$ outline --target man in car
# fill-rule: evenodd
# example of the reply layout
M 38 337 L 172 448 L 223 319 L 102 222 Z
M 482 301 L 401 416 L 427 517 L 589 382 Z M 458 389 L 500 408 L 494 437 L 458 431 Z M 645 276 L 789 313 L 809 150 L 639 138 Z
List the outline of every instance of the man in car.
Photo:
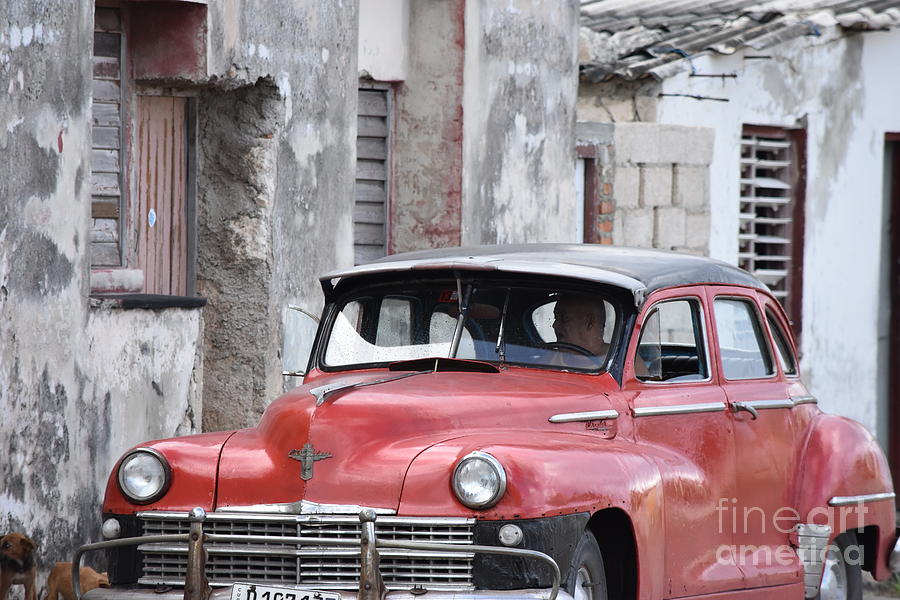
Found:
M 555 305 L 553 327 L 558 341 L 549 345 L 555 349 L 564 352 L 581 355 L 590 358 L 595 365 L 604 361 L 610 346 L 603 340 L 606 318 L 606 310 L 603 300 L 572 294 L 560 296 Z M 566 359 L 566 364 L 573 362 Z

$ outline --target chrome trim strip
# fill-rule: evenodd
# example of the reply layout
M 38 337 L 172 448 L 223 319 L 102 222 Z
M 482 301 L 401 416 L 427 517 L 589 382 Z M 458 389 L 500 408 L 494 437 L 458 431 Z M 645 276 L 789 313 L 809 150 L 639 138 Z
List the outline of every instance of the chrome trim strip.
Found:
M 248 513 L 287 514 L 291 515 L 306 514 L 315 514 L 358 515 L 361 510 L 368 508 L 355 505 L 322 504 L 306 500 L 294 501 L 296 502 L 277 504 L 264 504 L 240 506 L 229 506 L 217 508 L 215 513 Z M 373 510 L 380 515 L 396 515 L 396 510 L 388 508 L 380 508 L 374 507 Z
M 620 416 L 617 410 L 603 410 L 601 411 L 595 411 L 568 413 L 564 413 L 551 416 L 548 420 L 552 423 L 562 423 L 612 419 L 616 419 Z
M 726 411 L 726 406 L 724 402 L 712 402 L 708 403 L 694 404 L 633 408 L 634 417 L 671 415 L 690 414 Z
M 241 545 L 242 539 L 237 539 L 237 535 L 232 544 L 225 547 L 210 546 L 205 549 L 209 555 L 230 555 L 238 552 L 242 555 L 263 555 L 297 557 L 309 556 L 314 557 L 345 557 L 354 558 L 359 556 L 359 550 L 355 548 L 340 549 L 336 548 L 310 548 L 312 549 L 278 546 L 282 538 L 276 539 L 276 545 Z M 474 557 L 475 553 L 453 552 L 432 552 L 417 550 L 384 550 L 380 556 L 411 558 L 450 559 L 457 558 L 470 559 Z M 185 545 L 169 544 L 142 544 L 137 546 L 139 551 L 172 554 L 186 555 L 188 551 Z M 315 539 L 313 538 L 289 538 L 293 539 Z M 358 542 L 359 538 L 351 538 Z M 223 541 L 219 536 L 218 541 Z
M 789 408 L 794 408 L 794 402 L 789 398 L 785 399 L 757 400 L 744 402 L 748 405 L 758 410 Z
M 810 395 L 806 395 L 804 396 L 800 396 L 792 397 L 792 401 L 795 406 L 805 404 L 817 404 L 817 397 Z
M 853 496 L 836 496 L 830 499 L 828 504 L 835 507 L 846 506 L 868 502 L 888 500 L 894 499 L 896 495 L 892 492 L 883 492 L 881 493 L 877 493 Z
M 267 521 L 274 522 L 328 524 L 326 523 L 354 524 L 359 521 L 351 515 L 295 515 L 252 513 L 231 513 L 218 511 L 207 514 L 205 521 L 254 521 L 263 518 Z M 392 515 L 379 516 L 378 522 L 385 525 L 404 524 L 435 525 L 470 525 L 475 523 L 476 519 L 469 517 L 400 517 Z M 188 520 L 189 512 L 163 511 L 143 511 L 136 513 L 137 518 L 152 520 L 167 521 Z M 267 536 L 271 539 L 277 536 Z

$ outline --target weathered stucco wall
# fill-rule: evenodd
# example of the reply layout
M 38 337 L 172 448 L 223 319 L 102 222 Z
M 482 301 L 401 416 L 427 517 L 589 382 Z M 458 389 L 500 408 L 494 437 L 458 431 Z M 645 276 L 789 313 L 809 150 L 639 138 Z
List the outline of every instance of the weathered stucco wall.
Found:
M 91 307 L 88 297 L 89 261 L 87 254 L 90 211 L 90 125 L 92 2 L 4 3 L 0 9 L 0 85 L 6 94 L 0 106 L 0 153 L 15 159 L 0 161 L 0 340 L 0 448 L 4 448 L 0 466 L 0 531 L 21 531 L 40 543 L 39 567 L 46 571 L 56 561 L 69 559 L 76 545 L 99 537 L 99 500 L 108 472 L 124 449 L 142 440 L 195 431 L 200 417 L 195 384 L 201 368 L 196 349 L 201 317 L 197 311 L 175 309 L 162 312 Z
M 466 244 L 553 241 L 577 241 L 571 222 L 576 200 L 573 177 L 575 108 L 577 88 L 577 31 L 578 3 L 573 0 L 560 3 L 540 3 L 518 0 L 502 3 L 474 0 L 467 3 L 465 15 L 465 45 L 464 96 L 462 242 Z
M 900 114 L 896 109 L 896 98 L 900 97 L 900 81 L 896 76 L 896 49 L 900 46 L 900 31 L 878 32 L 842 36 L 827 28 L 819 38 L 804 38 L 766 51 L 774 60 L 744 60 L 741 51 L 730 57 L 701 57 L 693 60 L 696 70 L 703 73 L 738 73 L 735 79 L 690 78 L 687 71 L 664 82 L 663 92 L 728 97 L 728 102 L 704 102 L 683 98 L 663 98 L 659 105 L 660 122 L 700 125 L 715 128 L 716 143 L 711 166 L 711 255 L 735 263 L 737 258 L 740 136 L 743 123 L 791 127 L 806 125 L 808 147 L 803 292 L 802 368 L 805 379 L 825 410 L 841 413 L 861 421 L 885 443 L 886 435 L 885 365 L 879 354 L 879 341 L 885 333 L 879 329 L 884 230 L 883 175 L 884 133 L 900 130 Z
M 393 158 L 392 200 L 390 208 L 390 249 L 392 253 L 425 248 L 460 245 L 462 189 L 462 163 L 464 31 L 465 0 L 416 0 L 410 4 L 409 69 L 407 79 L 396 87 L 394 142 L 392 146 Z
M 352 264 L 352 212 L 355 154 L 357 69 L 357 6 L 355 2 L 283 2 L 262 4 L 247 0 L 232 0 L 211 5 L 209 63 L 213 87 L 200 98 L 200 194 L 197 205 L 201 229 L 199 247 L 198 292 L 209 297 L 205 338 L 204 430 L 217 430 L 253 425 L 264 409 L 281 391 L 280 342 L 284 308 L 289 302 L 317 314 L 322 305 L 317 276 L 327 270 Z
M 0 4 L 0 83 L 5 95 L 0 107 L 0 151 L 12 160 L 0 161 L 0 340 L 0 449 L 0 531 L 21 531 L 41 544 L 39 566 L 44 573 L 57 561 L 69 559 L 77 544 L 99 539 L 99 506 L 107 476 L 121 452 L 141 441 L 197 432 L 203 417 L 200 398 L 205 384 L 212 428 L 250 425 L 281 389 L 279 346 L 283 306 L 289 302 L 317 312 L 321 300 L 316 274 L 352 262 L 351 214 L 356 109 L 356 2 L 224 2 L 209 5 L 208 73 L 159 83 L 198 90 L 198 291 L 211 299 L 206 309 L 121 309 L 111 302 L 89 299 L 91 100 L 93 1 L 44 1 Z

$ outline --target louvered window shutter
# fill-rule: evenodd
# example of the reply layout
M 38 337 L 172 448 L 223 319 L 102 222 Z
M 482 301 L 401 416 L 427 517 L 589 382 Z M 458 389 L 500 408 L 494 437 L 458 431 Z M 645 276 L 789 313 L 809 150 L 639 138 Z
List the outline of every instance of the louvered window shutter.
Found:
M 118 11 L 111 9 L 98 9 L 98 24 L 102 22 L 110 30 L 99 30 L 94 32 L 93 71 L 91 182 L 92 194 L 90 244 L 91 265 L 97 267 L 120 266 L 122 253 L 120 242 L 121 234 L 121 212 L 123 182 L 121 153 L 122 137 L 122 91 L 121 62 L 123 37 L 120 28 Z
M 784 132 L 783 136 L 776 132 L 757 134 L 745 129 L 741 144 L 740 216 L 739 241 L 739 265 L 768 285 L 776 297 L 787 307 L 791 287 L 793 254 L 794 190 L 792 184 L 792 174 L 794 151 L 790 137 Z
M 389 184 L 390 97 L 388 89 L 366 88 L 359 91 L 356 186 L 356 194 L 354 210 L 354 252 L 356 264 L 368 262 L 385 256 L 387 251 L 387 215 Z

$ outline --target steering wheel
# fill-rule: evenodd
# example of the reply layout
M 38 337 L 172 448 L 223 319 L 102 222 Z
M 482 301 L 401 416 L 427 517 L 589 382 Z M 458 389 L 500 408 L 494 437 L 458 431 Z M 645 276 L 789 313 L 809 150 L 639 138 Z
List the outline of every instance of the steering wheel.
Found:
M 597 357 L 592 352 L 585 348 L 576 344 L 560 341 L 544 342 L 544 348 L 555 351 L 560 351 L 580 354 L 592 359 L 597 360 Z

